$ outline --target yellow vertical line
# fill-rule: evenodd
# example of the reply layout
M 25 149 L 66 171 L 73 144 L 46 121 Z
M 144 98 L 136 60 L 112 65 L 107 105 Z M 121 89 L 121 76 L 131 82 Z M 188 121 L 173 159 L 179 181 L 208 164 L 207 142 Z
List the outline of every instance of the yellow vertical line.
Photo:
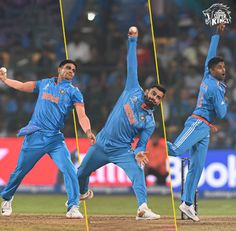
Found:
M 163 105 L 161 102 L 161 113 L 163 129 L 165 142 L 166 144 L 166 151 L 168 163 L 168 170 L 170 178 L 170 186 L 172 202 L 172 206 L 174 218 L 174 222 L 176 231 L 178 231 L 178 229 L 176 219 L 176 213 L 174 199 L 174 195 L 172 185 L 171 175 L 170 168 L 170 163 L 168 154 L 167 141 L 166 131 L 164 117 Z M 148 7 L 149 11 L 150 23 L 152 38 L 154 54 L 155 65 L 156 69 L 157 83 L 160 84 L 160 79 L 158 65 L 158 61 L 157 56 L 155 39 L 153 26 L 152 13 L 151 0 L 148 0 Z
M 65 29 L 64 18 L 63 11 L 62 0 L 59 0 L 60 7 L 60 11 L 62 27 L 63 36 L 66 59 L 68 59 L 68 56 L 67 43 Z M 73 108 L 73 116 L 74 128 L 76 139 L 76 146 L 78 155 L 78 159 L 79 165 L 81 160 L 80 156 L 80 153 L 78 139 L 77 125 L 76 120 L 75 110 Z M 86 202 L 85 200 L 83 204 L 84 206 L 84 211 L 86 223 L 86 230 L 89 231 L 89 227 L 88 220 L 87 211 Z M 76 181 L 75 183 L 77 183 Z

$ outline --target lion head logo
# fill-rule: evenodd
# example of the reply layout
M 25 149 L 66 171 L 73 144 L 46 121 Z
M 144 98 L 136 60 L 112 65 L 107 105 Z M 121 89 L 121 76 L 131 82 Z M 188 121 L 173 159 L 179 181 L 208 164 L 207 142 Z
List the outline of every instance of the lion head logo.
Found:
M 230 15 L 231 11 L 230 11 L 228 6 L 224 5 L 221 3 L 217 3 L 215 4 L 214 4 L 209 8 L 203 11 L 202 11 L 205 17 L 205 22 L 207 25 L 210 24 L 210 26 L 213 26 L 221 23 L 228 24 L 231 22 L 231 17 Z

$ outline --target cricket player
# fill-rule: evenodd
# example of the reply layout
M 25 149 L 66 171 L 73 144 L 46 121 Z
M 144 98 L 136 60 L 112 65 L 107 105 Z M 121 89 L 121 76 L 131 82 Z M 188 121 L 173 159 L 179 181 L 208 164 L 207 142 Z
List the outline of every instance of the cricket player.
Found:
M 89 177 L 92 172 L 108 163 L 114 163 L 124 170 L 132 182 L 132 186 L 138 202 L 139 207 L 137 213 L 136 219 L 159 219 L 161 216 L 154 213 L 147 207 L 147 196 L 143 166 L 149 161 L 145 153 L 147 141 L 154 131 L 155 123 L 153 116 L 154 107 L 159 105 L 165 94 L 166 90 L 161 85 L 156 85 L 148 89 L 144 92 L 138 83 L 137 66 L 136 47 L 137 45 L 138 31 L 136 27 L 130 27 L 128 33 L 128 44 L 127 67 L 127 78 L 124 91 L 123 92 L 108 118 L 104 128 L 98 133 L 96 144 L 91 147 L 85 157 L 78 169 L 78 176 L 80 187 L 81 200 L 90 198 L 93 196 L 93 192 L 88 189 Z M 134 151 L 130 148 L 134 137 L 139 134 L 139 141 Z
M 69 60 L 65 60 L 60 63 L 58 70 L 58 77 L 43 79 L 35 82 L 31 81 L 24 83 L 16 80 L 8 79 L 5 67 L 0 69 L 0 80 L 8 86 L 17 90 L 25 92 L 33 92 L 39 94 L 33 115 L 27 126 L 23 128 L 19 131 L 18 136 L 25 136 L 23 144 L 20 153 L 17 165 L 8 182 L 1 194 L 3 201 L 1 205 L 1 214 L 4 216 L 10 216 L 12 212 L 11 204 L 13 199 L 13 196 L 24 177 L 34 166 L 38 161 L 42 157 L 47 153 L 53 160 L 64 175 L 65 185 L 68 198 L 68 210 L 66 214 L 66 218 L 83 218 L 83 217 L 78 208 L 79 190 L 78 181 L 75 168 L 71 160 L 70 154 L 66 146 L 63 135 L 60 131 L 64 125 L 64 121 L 68 113 L 75 106 L 80 125 L 93 144 L 95 141 L 95 136 L 91 131 L 90 122 L 85 112 L 83 97 L 79 89 L 73 86 L 71 82 L 75 74 L 77 67 L 76 62 Z
M 196 216 L 193 204 L 195 192 L 203 170 L 207 153 L 210 135 L 210 129 L 216 132 L 217 128 L 210 123 L 216 118 L 223 119 L 227 112 L 227 105 L 225 98 L 226 86 L 224 82 L 225 78 L 225 64 L 223 58 L 216 56 L 217 47 L 220 39 L 220 33 L 224 32 L 225 25 L 220 23 L 217 27 L 217 33 L 212 36 L 210 45 L 205 63 L 205 70 L 198 97 L 197 105 L 192 115 L 187 120 L 185 123 L 185 127 L 174 143 L 167 142 L 169 156 L 179 156 L 183 154 L 188 150 L 190 150 L 190 165 L 185 184 L 182 199 L 182 203 L 179 208 L 185 214 L 194 221 L 199 221 L 199 218 Z

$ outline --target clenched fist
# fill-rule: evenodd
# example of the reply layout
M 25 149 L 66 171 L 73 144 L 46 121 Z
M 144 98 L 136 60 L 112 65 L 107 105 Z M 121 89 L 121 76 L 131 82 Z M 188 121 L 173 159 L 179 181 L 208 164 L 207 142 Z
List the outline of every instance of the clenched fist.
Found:
M 1 67 L 0 70 L 0 80 L 4 82 L 7 78 L 7 69 L 5 67 Z
M 128 34 L 129 37 L 138 37 L 138 31 L 137 27 L 133 26 L 132 25 L 129 29 Z

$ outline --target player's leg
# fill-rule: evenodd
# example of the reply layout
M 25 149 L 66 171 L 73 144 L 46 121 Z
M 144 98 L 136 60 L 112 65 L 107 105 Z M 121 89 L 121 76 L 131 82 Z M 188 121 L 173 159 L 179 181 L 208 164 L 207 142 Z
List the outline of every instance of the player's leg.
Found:
M 11 175 L 9 180 L 6 186 L 2 192 L 1 193 L 3 200 L 1 207 L 2 207 L 2 215 L 9 216 L 10 216 L 12 212 L 11 203 L 14 195 L 21 182 L 26 174 L 33 168 L 36 163 L 44 154 L 43 150 L 35 149 L 25 149 L 25 146 L 23 145 L 20 153 L 19 156 L 17 165 L 14 171 Z
M 202 125 L 203 127 L 207 126 L 201 120 L 189 117 L 191 118 L 186 121 L 184 129 L 174 142 L 175 143 L 167 142 L 168 150 L 168 155 L 171 156 L 179 156 L 183 154 L 188 150 L 195 144 L 205 137 L 206 132 L 205 131 L 201 131 Z
M 142 219 L 159 219 L 160 215 L 153 213 L 147 206 L 147 193 L 145 179 L 144 171 L 138 164 L 135 158 L 135 156 L 133 152 L 123 152 L 122 154 L 122 150 L 117 154 L 116 152 L 115 154 L 110 156 L 110 158 L 111 162 L 117 165 L 124 170 L 127 175 L 131 181 L 132 183 L 132 187 L 136 196 L 139 208 L 138 209 L 136 218 L 137 220 Z
M 60 142 L 53 146 L 55 147 L 48 152 L 50 156 L 53 160 L 62 173 L 64 177 L 65 188 L 66 188 L 68 199 L 68 208 L 70 208 L 74 205 L 78 206 L 79 188 L 78 183 L 75 166 L 73 165 L 70 154 L 64 142 Z
M 79 182 L 80 190 L 80 194 L 83 195 L 87 193 L 88 191 L 89 177 L 93 171 L 94 171 L 108 163 L 109 163 L 108 157 L 107 156 L 100 146 L 99 147 L 96 143 L 95 145 L 91 146 L 84 158 L 80 166 L 79 166 L 77 174 Z M 81 198 L 84 199 L 86 198 Z
M 198 143 L 191 148 L 190 153 L 190 164 L 189 169 L 184 187 L 184 192 L 182 196 L 182 200 L 183 202 L 180 207 L 181 210 L 189 217 L 195 221 L 199 221 L 199 218 L 196 216 L 194 206 L 193 207 L 194 202 L 194 198 L 197 187 L 204 167 L 208 148 L 209 141 L 209 137 L 208 135 Z

